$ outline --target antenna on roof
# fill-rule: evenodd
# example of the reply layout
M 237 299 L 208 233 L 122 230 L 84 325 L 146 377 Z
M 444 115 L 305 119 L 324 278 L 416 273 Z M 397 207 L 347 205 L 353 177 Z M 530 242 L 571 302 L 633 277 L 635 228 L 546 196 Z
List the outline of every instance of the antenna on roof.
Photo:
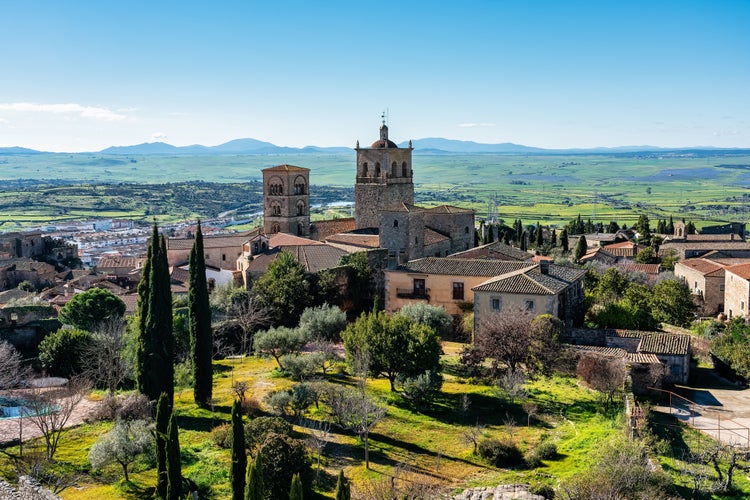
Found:
M 386 112 L 385 110 L 381 113 L 381 117 L 382 125 L 386 125 Z

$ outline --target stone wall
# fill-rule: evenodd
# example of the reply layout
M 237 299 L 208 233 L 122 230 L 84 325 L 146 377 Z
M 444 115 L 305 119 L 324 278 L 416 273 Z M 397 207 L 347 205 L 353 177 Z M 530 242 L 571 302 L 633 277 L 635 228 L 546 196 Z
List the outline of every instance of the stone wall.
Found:
M 43 487 L 32 478 L 27 476 L 20 476 L 17 489 L 13 488 L 10 484 L 0 479 L 0 500 L 60 500 L 60 497 L 49 490 Z

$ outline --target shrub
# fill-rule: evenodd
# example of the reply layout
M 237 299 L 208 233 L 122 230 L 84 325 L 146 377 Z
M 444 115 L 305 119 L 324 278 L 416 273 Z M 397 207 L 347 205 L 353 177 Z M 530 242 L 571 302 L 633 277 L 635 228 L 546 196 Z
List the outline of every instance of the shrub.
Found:
M 299 329 L 305 332 L 308 338 L 315 340 L 324 340 L 337 342 L 341 340 L 341 333 L 346 327 L 347 323 L 346 318 L 346 314 L 336 306 L 330 306 L 326 304 L 319 307 L 310 307 L 304 310 L 300 319 Z
M 319 365 L 318 361 L 314 354 L 309 355 L 291 354 L 281 357 L 281 363 L 284 367 L 284 372 L 291 378 L 297 381 L 312 377 Z
M 309 490 L 311 482 L 311 471 L 308 459 L 308 451 L 304 441 L 292 438 L 288 436 L 274 433 L 269 433 L 259 451 L 263 457 L 263 475 L 264 483 L 268 488 L 271 498 L 278 499 L 288 498 L 293 475 L 299 474 L 303 484 L 304 489 Z
M 435 306 L 424 303 L 415 303 L 406 305 L 399 310 L 399 314 L 403 315 L 414 322 L 427 325 L 433 329 L 440 337 L 445 337 L 451 334 L 453 329 L 453 317 L 441 306 Z
M 526 456 L 526 465 L 531 468 L 536 468 L 542 465 L 542 460 L 551 460 L 557 457 L 557 448 L 555 443 L 551 441 L 543 441 Z
M 244 425 L 245 439 L 245 443 L 247 448 L 252 450 L 260 446 L 265 440 L 268 435 L 272 433 L 289 436 L 292 434 L 293 428 L 290 423 L 281 418 L 275 417 L 258 417 L 251 420 Z
M 480 442 L 478 446 L 478 452 L 488 463 L 496 467 L 501 467 L 505 468 L 517 466 L 524 463 L 523 455 L 516 445 L 510 441 L 502 441 L 495 439 L 487 439 Z
M 147 420 L 151 419 L 152 411 L 152 407 L 151 403 L 145 395 L 139 394 L 131 394 L 127 395 L 114 396 L 108 395 L 103 399 L 101 404 L 96 407 L 91 414 L 90 418 L 95 421 L 102 420 L 120 420 L 124 421 L 143 420 Z
M 253 398 L 246 398 L 242 400 L 241 405 L 243 414 L 249 417 L 252 417 L 258 414 L 261 410 L 260 403 L 257 399 Z
M 43 366 L 50 374 L 68 378 L 82 372 L 84 367 L 82 358 L 92 341 L 91 334 L 87 331 L 71 328 L 62 328 L 44 338 L 39 346 L 39 358 Z
M 429 405 L 440 392 L 443 383 L 443 379 L 442 375 L 434 371 L 427 370 L 423 373 L 415 377 L 409 377 L 402 380 L 403 395 L 417 406 Z
M 211 430 L 210 435 L 212 442 L 217 446 L 224 449 L 228 449 L 231 447 L 232 439 L 232 426 L 228 423 L 219 425 Z
M 283 416 L 287 414 L 287 411 L 291 404 L 292 400 L 292 391 L 284 390 L 275 390 L 268 393 L 264 398 L 264 403 L 271 407 L 273 413 Z

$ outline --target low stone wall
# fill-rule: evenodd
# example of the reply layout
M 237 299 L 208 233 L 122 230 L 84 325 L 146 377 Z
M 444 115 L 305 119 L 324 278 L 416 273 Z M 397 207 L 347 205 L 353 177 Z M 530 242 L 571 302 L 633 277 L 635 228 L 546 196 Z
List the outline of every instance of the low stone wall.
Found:
M 33 479 L 27 476 L 20 476 L 19 479 L 18 489 L 14 489 L 10 484 L 0 479 L 0 500 L 60 500 L 60 497 L 55 494 L 51 491 L 43 487 Z
M 452 500 L 546 500 L 544 496 L 533 494 L 528 491 L 528 485 L 514 484 L 516 485 L 501 485 L 494 487 L 479 487 L 466 490 L 459 494 L 452 497 Z

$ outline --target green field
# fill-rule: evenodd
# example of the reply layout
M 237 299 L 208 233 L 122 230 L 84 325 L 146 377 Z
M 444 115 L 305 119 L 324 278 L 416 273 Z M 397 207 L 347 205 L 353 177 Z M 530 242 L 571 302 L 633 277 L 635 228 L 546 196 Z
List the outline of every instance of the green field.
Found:
M 479 218 L 486 217 L 491 199 L 496 199 L 498 217 L 509 221 L 520 218 L 526 222 L 563 223 L 578 215 L 598 221 L 614 220 L 630 225 L 644 212 L 652 219 L 672 217 L 693 220 L 699 227 L 709 222 L 745 221 L 747 204 L 750 199 L 750 156 L 697 154 L 649 154 L 638 155 L 415 155 L 413 165 L 417 202 L 423 204 L 449 203 L 474 208 Z M 0 156 L 0 221 L 6 221 L 0 229 L 33 224 L 48 217 L 50 221 L 94 217 L 117 217 L 146 218 L 161 214 L 164 218 L 213 217 L 224 211 L 243 207 L 241 195 L 222 197 L 198 190 L 189 206 L 163 199 L 162 192 L 176 184 L 187 185 L 198 181 L 236 186 L 260 180 L 262 168 L 284 163 L 310 168 L 313 199 L 323 185 L 329 189 L 323 201 L 352 201 L 355 154 L 242 155 L 238 156 L 176 156 L 26 155 Z M 143 192 L 123 200 L 109 198 L 93 186 L 105 184 L 137 184 Z M 48 186 L 66 183 L 79 197 L 93 197 L 85 203 L 64 197 L 50 199 Z

